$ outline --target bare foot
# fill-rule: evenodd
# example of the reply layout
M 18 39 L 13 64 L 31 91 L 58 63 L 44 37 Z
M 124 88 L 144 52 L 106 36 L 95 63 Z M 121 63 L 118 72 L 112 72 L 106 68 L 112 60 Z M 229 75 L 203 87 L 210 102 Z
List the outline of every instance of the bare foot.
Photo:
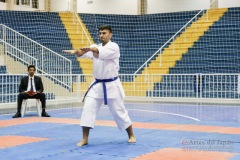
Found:
M 131 136 L 128 141 L 128 143 L 135 143 L 136 142 L 136 138 L 133 136 Z
M 80 147 L 88 144 L 89 143 L 85 140 L 82 140 L 82 141 L 76 144 L 76 145 Z

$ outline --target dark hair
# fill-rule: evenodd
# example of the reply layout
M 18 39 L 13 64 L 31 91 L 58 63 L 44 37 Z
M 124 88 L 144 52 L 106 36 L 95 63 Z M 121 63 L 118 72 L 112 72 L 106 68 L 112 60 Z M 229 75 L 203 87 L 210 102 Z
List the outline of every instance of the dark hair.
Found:
M 30 68 L 34 68 L 34 72 L 36 69 L 34 65 L 29 65 L 28 67 L 28 71 Z
M 110 32 L 111 33 L 112 33 L 112 29 L 111 26 L 105 25 L 101 26 L 98 28 L 98 31 L 105 30 L 109 30 Z

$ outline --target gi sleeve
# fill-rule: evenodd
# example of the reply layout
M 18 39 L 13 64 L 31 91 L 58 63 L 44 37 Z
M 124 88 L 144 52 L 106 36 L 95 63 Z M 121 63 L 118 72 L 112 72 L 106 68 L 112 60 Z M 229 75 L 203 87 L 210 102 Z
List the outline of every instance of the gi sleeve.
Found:
M 94 52 L 90 51 L 88 52 L 87 52 L 81 56 L 76 56 L 79 58 L 88 58 L 93 59 L 93 53 Z M 94 47 L 98 47 L 98 45 L 96 44 L 94 44 L 90 46 L 90 48 Z
M 99 53 L 99 59 L 112 59 L 119 58 L 120 56 L 120 51 L 119 46 L 115 43 L 111 43 L 107 44 L 108 45 L 102 47 L 98 47 Z

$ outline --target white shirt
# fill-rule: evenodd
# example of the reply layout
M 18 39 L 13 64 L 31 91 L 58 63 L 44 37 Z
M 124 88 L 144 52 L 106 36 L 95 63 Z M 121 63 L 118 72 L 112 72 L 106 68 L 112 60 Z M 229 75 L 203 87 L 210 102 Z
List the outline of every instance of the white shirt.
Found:
M 36 90 L 34 80 L 34 76 L 32 77 L 29 76 L 28 84 L 27 91 L 27 92 L 30 91 L 31 87 L 31 77 L 32 79 L 33 91 L 36 92 Z
M 99 57 L 97 58 L 93 56 L 93 52 L 90 51 L 79 57 L 82 58 L 89 58 L 93 60 L 93 74 L 94 78 L 99 79 L 110 79 L 118 76 L 119 66 L 120 51 L 119 46 L 115 43 L 110 41 L 104 46 L 102 46 L 102 44 L 97 45 L 95 44 L 90 47 L 95 47 L 98 49 L 99 53 Z M 125 95 L 125 94 L 120 81 L 119 78 L 117 80 L 110 82 L 104 83 L 106 84 L 107 92 L 107 97 L 110 98 L 115 98 L 119 97 L 119 91 L 118 93 L 119 90 L 122 97 L 122 99 Z M 98 83 L 92 87 L 87 95 L 96 98 L 103 98 L 103 90 L 102 83 Z

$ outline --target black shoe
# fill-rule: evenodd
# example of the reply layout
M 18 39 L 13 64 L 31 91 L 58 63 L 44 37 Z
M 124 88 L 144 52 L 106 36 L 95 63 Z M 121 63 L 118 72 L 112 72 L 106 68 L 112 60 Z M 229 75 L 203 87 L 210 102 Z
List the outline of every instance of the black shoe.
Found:
M 46 112 L 42 112 L 41 116 L 44 117 L 49 117 L 51 116 L 46 113 Z
M 18 112 L 13 116 L 12 117 L 12 118 L 16 118 L 21 117 L 21 113 L 19 112 Z

